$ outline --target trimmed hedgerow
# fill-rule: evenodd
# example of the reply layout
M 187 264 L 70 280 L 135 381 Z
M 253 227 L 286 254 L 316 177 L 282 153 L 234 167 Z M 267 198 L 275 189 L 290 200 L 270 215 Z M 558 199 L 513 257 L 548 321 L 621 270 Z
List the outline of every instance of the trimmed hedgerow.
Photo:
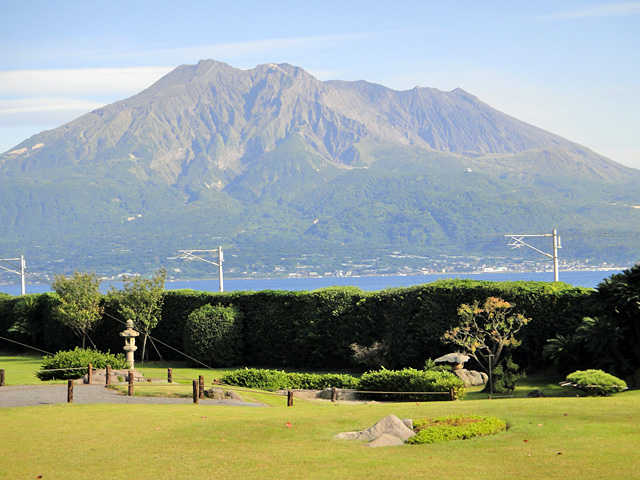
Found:
M 75 379 L 80 378 L 86 373 L 88 365 L 91 364 L 93 368 L 102 369 L 109 365 L 114 369 L 121 369 L 130 368 L 123 353 L 114 354 L 76 347 L 73 351 L 61 351 L 52 356 L 47 356 L 43 357 L 43 363 L 41 366 L 41 370 L 36 372 L 36 376 L 41 380 L 70 379 Z
M 358 390 L 376 392 L 444 392 L 448 393 L 453 392 L 453 399 L 462 399 L 466 393 L 463 381 L 453 373 L 444 371 L 427 371 L 408 368 L 396 371 L 383 369 L 365 373 L 360 379 Z M 417 401 L 440 400 L 447 400 L 452 399 L 446 395 L 434 394 L 436 395 L 422 394 L 403 396 L 391 394 L 375 394 L 375 398 L 379 400 Z
M 220 379 L 223 384 L 231 385 L 248 388 L 252 388 L 270 391 L 274 391 L 287 388 L 288 384 L 287 375 L 284 371 L 266 369 L 246 368 L 226 373 Z
M 416 431 L 416 435 L 408 439 L 406 443 L 413 444 L 429 444 L 433 443 L 467 439 L 479 436 L 493 435 L 506 430 L 507 426 L 505 422 L 499 418 L 467 415 L 457 415 L 455 416 L 444 416 L 433 419 L 427 418 L 414 420 L 414 431 Z
M 299 389 L 320 390 L 331 387 L 342 388 L 357 388 L 358 384 L 358 379 L 350 375 L 344 374 L 324 374 L 302 373 L 286 373 L 283 371 L 264 369 L 246 368 L 226 373 L 221 379 L 221 382 L 225 384 L 271 391 L 286 389 Z
M 354 389 L 358 388 L 359 382 L 357 378 L 347 374 L 324 374 L 302 373 L 287 373 L 288 383 L 288 388 L 298 389 L 321 390 L 333 387 L 345 389 Z
M 590 395 L 596 396 L 607 396 L 613 393 L 617 393 L 627 389 L 626 382 L 601 370 L 591 369 L 581 371 L 577 371 L 568 375 L 565 382 L 562 383 L 563 386 L 570 386 L 586 392 Z

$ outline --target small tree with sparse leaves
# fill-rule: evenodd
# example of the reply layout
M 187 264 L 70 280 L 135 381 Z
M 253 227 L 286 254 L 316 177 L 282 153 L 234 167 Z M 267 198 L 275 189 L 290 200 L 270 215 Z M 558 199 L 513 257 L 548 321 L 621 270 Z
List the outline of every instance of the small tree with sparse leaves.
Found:
M 444 333 L 443 341 L 462 347 L 478 364 L 487 374 L 493 371 L 502 361 L 507 350 L 516 347 L 522 343 L 515 336 L 530 320 L 523 315 L 512 313 L 513 305 L 497 297 L 488 297 L 482 305 L 476 301 L 472 305 L 464 304 L 459 307 L 458 312 L 460 319 L 460 324 Z M 489 382 L 485 390 L 492 390 L 492 386 Z
M 142 359 L 148 359 L 147 343 L 151 330 L 156 327 L 159 321 L 165 293 L 166 269 L 160 268 L 150 279 L 139 276 L 124 276 L 122 290 L 112 287 L 108 293 L 109 301 L 115 302 L 118 313 L 126 320 L 132 320 L 136 329 L 143 335 Z

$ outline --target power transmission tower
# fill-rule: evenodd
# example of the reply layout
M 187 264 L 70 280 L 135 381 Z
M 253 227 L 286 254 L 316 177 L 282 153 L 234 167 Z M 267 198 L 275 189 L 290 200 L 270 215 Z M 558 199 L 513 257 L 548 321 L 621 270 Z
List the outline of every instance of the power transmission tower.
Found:
M 26 266 L 23 254 L 20 258 L 14 258 L 10 259 L 0 258 L 0 261 L 8 262 L 15 261 L 20 261 L 20 271 L 10 269 L 1 265 L 0 267 L 4 270 L 21 276 L 21 295 L 25 295 L 26 291 L 25 284 L 25 270 Z
M 182 255 L 178 257 L 186 260 L 192 260 L 197 259 L 205 262 L 219 267 L 219 291 L 223 293 L 223 269 L 222 265 L 223 261 L 223 255 L 222 248 L 220 245 L 217 250 L 198 250 L 194 249 L 186 250 L 178 250 Z M 201 257 L 200 254 L 205 254 L 210 253 L 218 251 L 218 263 Z M 196 252 L 199 255 L 195 255 Z
M 518 248 L 522 246 L 528 247 L 548 257 L 553 259 L 554 273 L 554 280 L 555 282 L 559 281 L 558 256 L 558 249 L 562 248 L 560 242 L 560 236 L 557 234 L 557 230 L 554 229 L 551 234 L 524 234 L 520 235 L 510 234 L 503 236 L 511 238 L 508 245 L 514 248 Z M 547 253 L 523 241 L 524 237 L 552 237 L 552 245 L 553 247 L 552 254 Z

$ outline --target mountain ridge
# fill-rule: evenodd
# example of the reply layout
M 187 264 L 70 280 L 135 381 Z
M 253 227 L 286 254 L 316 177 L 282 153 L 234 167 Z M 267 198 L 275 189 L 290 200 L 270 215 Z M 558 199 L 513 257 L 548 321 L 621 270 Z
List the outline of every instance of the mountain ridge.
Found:
M 0 156 L 0 220 L 9 227 L 0 247 L 18 244 L 21 237 L 29 236 L 39 243 L 49 237 L 51 255 L 70 241 L 84 245 L 80 249 L 132 247 L 144 241 L 165 253 L 176 249 L 179 237 L 206 244 L 211 235 L 201 222 L 215 221 L 218 236 L 229 246 L 304 240 L 314 244 L 349 243 L 350 234 L 355 241 L 430 247 L 459 242 L 475 230 L 497 233 L 520 228 L 617 231 L 637 228 L 640 199 L 640 171 L 620 165 L 578 144 L 499 112 L 461 88 L 448 92 L 422 87 L 400 91 L 364 81 L 318 80 L 303 69 L 289 64 L 264 64 L 245 71 L 210 59 L 194 65 L 181 65 L 138 94 L 93 111 L 55 129 L 34 135 Z M 574 245 L 576 255 L 591 255 L 601 247 L 579 238 Z M 623 242 L 620 255 L 638 255 L 640 250 Z M 77 239 L 88 234 L 100 236 L 92 242 Z M 49 229 L 46 234 L 38 230 L 44 224 Z

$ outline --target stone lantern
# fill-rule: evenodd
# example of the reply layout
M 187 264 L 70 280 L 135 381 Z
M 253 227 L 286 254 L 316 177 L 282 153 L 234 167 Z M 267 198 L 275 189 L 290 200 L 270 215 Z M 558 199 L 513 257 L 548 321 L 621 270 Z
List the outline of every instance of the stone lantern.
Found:
M 141 335 L 137 331 L 133 329 L 133 320 L 127 320 L 126 325 L 127 327 L 124 331 L 120 332 L 120 336 L 124 337 L 125 341 L 125 345 L 123 349 L 126 353 L 126 361 L 129 363 L 130 369 L 134 369 L 134 353 L 138 348 L 135 344 L 135 337 Z

